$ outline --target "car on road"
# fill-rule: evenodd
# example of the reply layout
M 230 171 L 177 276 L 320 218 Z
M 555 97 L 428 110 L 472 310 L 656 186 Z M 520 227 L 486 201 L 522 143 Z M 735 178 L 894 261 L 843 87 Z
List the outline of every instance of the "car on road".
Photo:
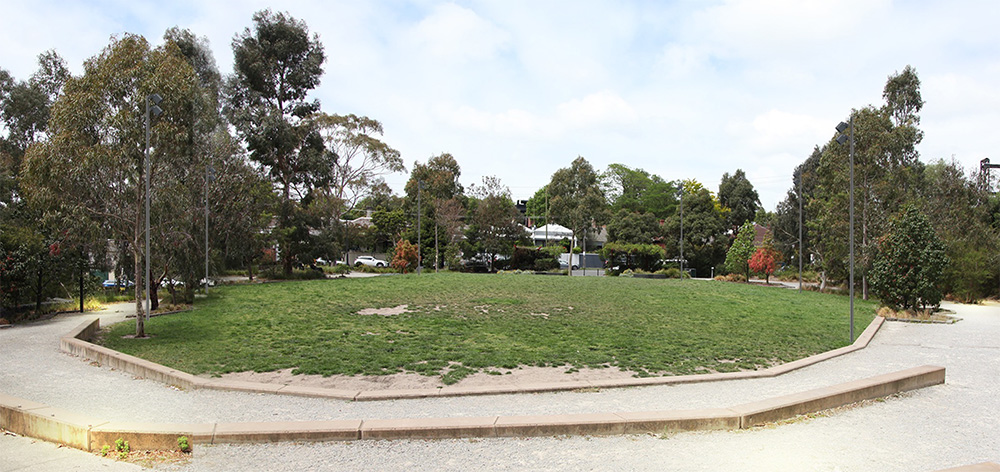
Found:
M 560 269 L 564 270 L 570 268 L 569 263 L 564 260 L 559 260 Z M 579 268 L 575 263 L 572 267 L 572 270 L 578 270 Z
M 372 256 L 358 256 L 355 261 L 355 266 L 359 266 L 364 265 L 374 267 L 385 267 L 389 265 L 386 261 L 378 259 Z
M 130 281 L 124 280 L 112 280 L 108 279 L 110 280 L 106 280 L 101 284 L 105 288 L 111 288 L 118 287 L 123 289 L 127 287 L 133 287 L 135 283 Z

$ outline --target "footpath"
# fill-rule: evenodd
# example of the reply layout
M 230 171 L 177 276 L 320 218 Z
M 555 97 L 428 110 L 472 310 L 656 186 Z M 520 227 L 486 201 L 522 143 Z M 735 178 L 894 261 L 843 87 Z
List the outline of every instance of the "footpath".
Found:
M 503 415 L 540 415 L 709 408 L 764 399 L 928 364 L 947 367 L 947 383 L 832 413 L 748 430 L 601 437 L 519 438 L 217 445 L 196 447 L 191 463 L 164 470 L 470 470 L 886 470 L 936 470 L 1000 459 L 1000 423 L 995 416 L 1000 399 L 1000 307 L 948 305 L 963 321 L 949 326 L 887 322 L 866 349 L 775 378 L 591 391 L 359 402 L 210 390 L 182 390 L 101 367 L 59 351 L 59 338 L 83 322 L 100 316 L 103 326 L 124 318 L 135 305 L 121 304 L 99 313 L 59 315 L 51 320 L 0 330 L 0 393 L 111 421 L 172 423 L 301 421 L 361 418 L 422 418 Z M 139 470 L 137 466 L 113 462 L 94 455 L 22 437 L 0 436 L 0 472 L 23 470 Z

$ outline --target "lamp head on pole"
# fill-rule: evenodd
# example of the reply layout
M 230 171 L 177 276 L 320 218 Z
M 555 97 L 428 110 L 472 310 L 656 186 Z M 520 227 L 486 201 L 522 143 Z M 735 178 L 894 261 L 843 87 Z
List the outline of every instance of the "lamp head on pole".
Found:
M 842 145 L 848 142 L 849 139 L 847 135 L 842 134 L 837 137 L 836 141 L 840 144 Z
M 153 93 L 146 98 L 153 104 L 150 108 L 150 113 L 155 117 L 159 116 L 164 112 L 158 105 L 162 102 L 162 98 L 158 93 Z
M 844 122 L 840 122 L 836 127 L 836 129 L 839 133 L 843 133 L 844 131 L 848 129 L 849 125 L 848 124 Z

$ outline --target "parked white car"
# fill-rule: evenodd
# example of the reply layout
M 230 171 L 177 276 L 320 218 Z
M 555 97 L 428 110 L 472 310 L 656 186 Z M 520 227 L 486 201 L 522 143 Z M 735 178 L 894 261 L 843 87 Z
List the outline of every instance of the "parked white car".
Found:
M 378 259 L 372 256 L 358 256 L 355 261 L 356 266 L 364 265 L 374 267 L 385 267 L 389 265 L 386 261 Z

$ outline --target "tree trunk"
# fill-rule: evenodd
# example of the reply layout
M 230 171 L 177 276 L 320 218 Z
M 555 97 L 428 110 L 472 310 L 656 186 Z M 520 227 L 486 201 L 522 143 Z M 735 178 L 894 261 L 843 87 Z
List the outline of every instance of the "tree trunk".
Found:
M 151 281 L 150 288 L 150 311 L 153 312 L 159 308 L 158 291 L 158 284 L 153 284 Z
M 281 252 L 283 272 L 286 277 L 292 275 L 292 252 L 290 246 L 290 235 L 283 233 L 281 238 L 283 238 Z M 281 230 L 287 230 L 290 225 L 291 202 L 290 195 L 290 185 L 286 182 L 283 189 L 282 211 L 281 220 Z
M 131 247 L 134 263 L 134 289 L 136 308 L 136 337 L 145 337 L 144 325 L 145 317 L 142 294 L 142 280 L 143 269 L 142 265 L 144 256 L 138 248 L 143 247 L 139 243 L 142 239 L 142 210 L 137 214 L 133 224 L 134 230 L 134 235 Z M 138 197 L 138 201 L 143 202 L 143 191 L 140 187 L 137 191 Z
M 869 198 L 866 196 L 870 193 L 867 191 L 865 193 L 866 197 L 864 199 L 862 221 L 862 254 L 861 261 L 862 296 L 863 300 L 868 300 L 868 293 L 867 274 L 865 268 L 867 267 L 868 253 L 868 241 L 867 237 L 868 221 L 868 206 Z M 865 182 L 866 189 L 867 189 L 868 183 L 866 177 Z
M 36 274 L 37 274 L 36 282 L 35 299 L 36 297 L 35 315 L 37 318 L 41 313 L 41 307 L 43 299 L 43 279 L 44 273 L 43 268 L 43 264 L 39 263 Z
M 142 285 L 142 262 L 143 255 L 138 252 L 138 244 L 133 244 L 134 272 L 134 289 L 136 308 L 136 337 L 145 337 L 144 327 L 145 313 L 144 313 Z M 136 224 L 136 241 L 139 241 L 139 226 Z
M 150 303 L 150 314 L 155 311 L 159 308 L 158 291 L 160 283 L 162 277 L 158 278 L 157 280 L 153 280 L 152 273 L 152 268 L 151 266 L 150 273 L 146 275 L 149 277 Z
M 177 301 L 176 290 L 175 286 L 172 284 L 168 284 L 167 287 L 168 292 L 170 295 L 172 304 L 177 305 L 178 303 Z
M 86 261 L 83 248 L 81 245 L 80 252 L 80 267 L 79 290 L 79 303 L 80 313 L 84 313 L 84 287 L 85 261 Z

